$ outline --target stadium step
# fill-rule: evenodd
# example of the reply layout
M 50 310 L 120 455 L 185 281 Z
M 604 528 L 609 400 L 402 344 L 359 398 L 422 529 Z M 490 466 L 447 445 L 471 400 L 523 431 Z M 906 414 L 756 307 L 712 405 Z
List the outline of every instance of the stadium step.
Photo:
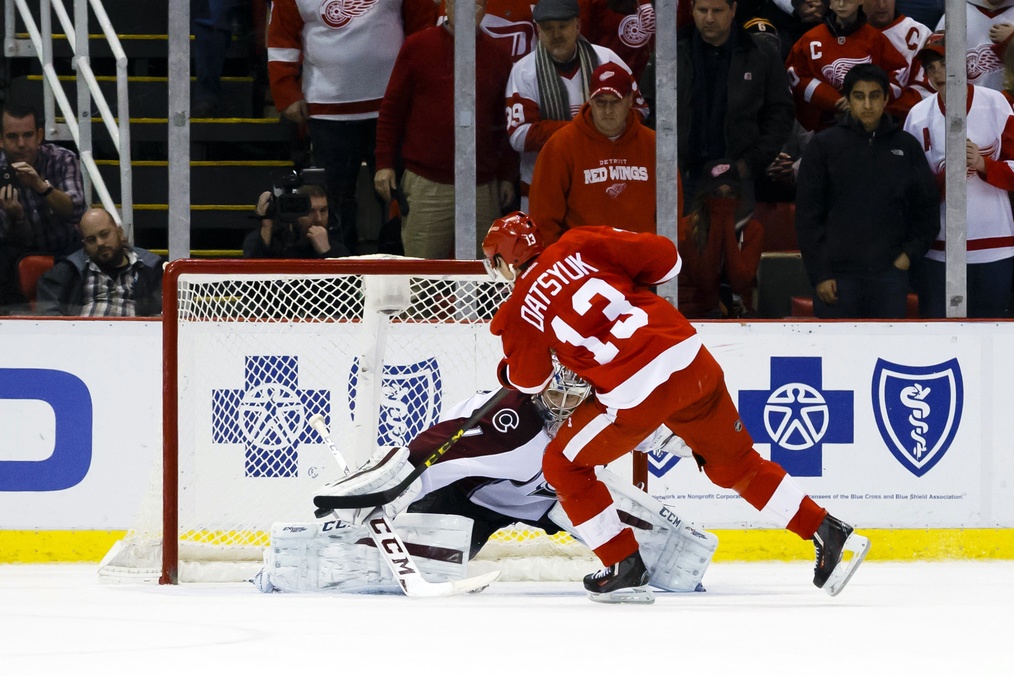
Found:
M 131 118 L 155 118 L 164 117 L 168 108 L 167 77 L 132 76 L 128 77 L 129 107 Z M 220 106 L 220 115 L 230 118 L 253 118 L 254 94 L 254 77 L 222 77 L 223 93 Z M 29 75 L 16 78 L 11 82 L 10 92 L 13 100 L 30 103 L 41 111 L 43 99 L 43 77 L 39 75 Z M 96 76 L 99 86 L 112 111 L 116 113 L 117 84 L 115 76 Z M 71 105 L 76 110 L 77 105 L 76 90 L 76 77 L 62 74 L 59 78 Z M 195 97 L 196 79 L 191 77 L 191 101 Z

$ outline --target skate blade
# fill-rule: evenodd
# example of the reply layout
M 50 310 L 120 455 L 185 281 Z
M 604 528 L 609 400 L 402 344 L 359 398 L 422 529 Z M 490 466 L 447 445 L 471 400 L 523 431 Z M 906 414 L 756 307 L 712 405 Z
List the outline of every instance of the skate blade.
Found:
M 844 588 L 865 558 L 870 548 L 870 539 L 852 532 L 842 548 L 845 553 L 851 552 L 852 556 L 847 561 L 844 556 L 832 572 L 823 588 L 828 595 L 833 597 L 840 593 Z
M 652 604 L 655 600 L 654 592 L 646 587 L 632 587 L 605 593 L 588 592 L 589 599 L 599 603 L 614 604 L 626 603 L 639 604 Z

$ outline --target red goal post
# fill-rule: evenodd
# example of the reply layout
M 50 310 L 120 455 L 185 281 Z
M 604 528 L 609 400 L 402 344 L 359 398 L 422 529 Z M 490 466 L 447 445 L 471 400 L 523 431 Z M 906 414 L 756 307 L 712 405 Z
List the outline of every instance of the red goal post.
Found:
M 506 284 L 490 280 L 479 261 L 434 261 L 386 257 L 362 257 L 319 261 L 265 260 L 176 260 L 166 267 L 163 284 L 163 453 L 160 473 L 133 527 L 102 563 L 104 577 L 159 579 L 161 583 L 248 579 L 259 567 L 272 522 L 313 521 L 312 497 L 320 486 L 338 476 L 334 460 L 308 421 L 315 414 L 323 415 L 335 441 L 353 461 L 363 462 L 376 444 L 401 445 L 435 422 L 442 409 L 479 391 L 498 387 L 494 370 L 503 352 L 498 339 L 489 333 L 488 322 L 511 289 Z M 564 535 L 551 538 L 522 526 L 498 532 L 480 558 L 527 560 L 506 575 L 515 578 L 573 578 L 596 567 L 585 548 Z

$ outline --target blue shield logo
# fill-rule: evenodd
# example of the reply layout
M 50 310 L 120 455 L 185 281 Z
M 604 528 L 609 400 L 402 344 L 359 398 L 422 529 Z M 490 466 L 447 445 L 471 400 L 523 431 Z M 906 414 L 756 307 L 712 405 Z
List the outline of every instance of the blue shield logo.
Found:
M 648 463 L 648 469 L 650 474 L 660 478 L 674 468 L 681 458 L 672 454 L 660 451 L 653 451 L 647 455 Z
M 930 366 L 906 366 L 878 359 L 874 372 L 872 386 L 872 398 L 875 418 L 882 437 L 892 453 L 904 467 L 917 476 L 923 476 L 943 457 L 953 440 L 960 423 L 963 403 L 963 383 L 957 359 Z
M 442 386 L 439 364 L 434 357 L 408 365 L 383 365 L 377 442 L 378 446 L 405 446 L 416 436 L 435 423 L 441 410 Z M 352 364 L 348 385 L 350 412 L 354 421 L 357 413 L 355 407 L 360 368 L 358 358 Z

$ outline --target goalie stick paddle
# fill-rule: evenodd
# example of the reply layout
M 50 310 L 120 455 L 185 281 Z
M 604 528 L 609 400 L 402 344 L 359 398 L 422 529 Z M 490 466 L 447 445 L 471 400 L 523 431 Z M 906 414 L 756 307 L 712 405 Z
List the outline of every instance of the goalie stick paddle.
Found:
M 470 429 L 475 425 L 504 398 L 510 390 L 503 386 L 482 406 L 477 410 L 437 449 L 422 463 L 415 468 L 408 476 L 395 486 L 378 492 L 358 495 L 334 496 L 315 496 L 314 505 L 318 508 L 315 512 L 316 518 L 323 518 L 330 510 L 381 506 L 391 502 L 404 492 L 424 471 L 434 464 Z

